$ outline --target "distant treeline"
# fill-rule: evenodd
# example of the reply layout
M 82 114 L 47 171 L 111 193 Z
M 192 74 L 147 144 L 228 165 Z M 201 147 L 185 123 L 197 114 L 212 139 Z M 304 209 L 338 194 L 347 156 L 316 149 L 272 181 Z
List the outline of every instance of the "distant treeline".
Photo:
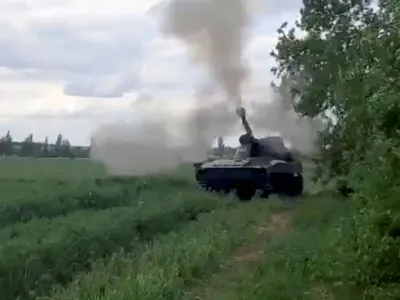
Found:
M 90 146 L 72 146 L 67 138 L 66 138 L 60 133 L 57 137 L 55 143 L 49 143 L 47 136 L 44 141 L 34 141 L 33 134 L 29 134 L 23 141 L 14 141 L 9 130 L 6 135 L 0 138 L 0 156 L 38 157 L 39 158 L 55 158 L 59 157 L 70 158 L 89 158 Z M 209 157 L 218 158 L 232 158 L 238 148 L 225 145 L 223 137 L 219 137 L 216 147 L 209 149 L 208 153 Z
M 43 142 L 34 141 L 33 134 L 29 134 L 23 141 L 14 141 L 9 130 L 6 135 L 0 138 L 0 155 L 3 156 L 37 157 L 49 158 L 54 157 L 89 158 L 90 147 L 78 146 L 72 146 L 69 141 L 62 134 L 58 134 L 56 141 L 54 143 L 50 143 L 47 137 Z
M 211 157 L 228 158 L 232 158 L 234 155 L 237 149 L 237 147 L 233 147 L 229 146 L 226 145 L 223 136 L 222 138 L 221 136 L 217 138 L 217 145 L 208 151 L 208 155 Z

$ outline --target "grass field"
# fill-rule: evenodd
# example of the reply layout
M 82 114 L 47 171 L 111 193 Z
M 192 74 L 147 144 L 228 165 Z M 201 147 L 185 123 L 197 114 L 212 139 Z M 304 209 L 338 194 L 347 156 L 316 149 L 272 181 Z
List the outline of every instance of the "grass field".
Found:
M 292 272 L 304 268 L 304 258 L 312 255 L 312 249 L 319 248 L 312 236 L 323 235 L 323 228 L 334 219 L 335 213 L 342 213 L 344 205 L 329 193 L 305 196 L 302 201 L 293 203 L 272 198 L 268 200 L 255 199 L 247 204 L 228 197 L 223 198 L 199 190 L 194 182 L 190 166 L 185 166 L 167 174 L 138 178 L 107 177 L 103 167 L 89 160 L 57 160 L 11 159 L 0 161 L 0 283 L 1 299 L 150 299 L 217 299 L 222 300 L 251 299 L 316 299 L 310 271 L 308 275 Z

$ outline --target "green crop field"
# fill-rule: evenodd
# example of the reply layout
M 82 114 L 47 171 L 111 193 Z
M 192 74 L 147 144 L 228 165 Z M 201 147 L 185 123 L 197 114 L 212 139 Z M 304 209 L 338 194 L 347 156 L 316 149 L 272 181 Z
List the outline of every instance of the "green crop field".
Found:
M 305 162 L 306 193 L 296 200 L 282 199 L 272 196 L 268 199 L 254 199 L 250 202 L 239 202 L 235 197 L 214 195 L 200 190 L 194 180 L 191 165 L 185 165 L 169 172 L 147 177 L 122 177 L 108 176 L 102 165 L 89 160 L 37 159 L 5 159 L 0 162 L 0 244 L 0 283 L 1 299 L 72 299 L 135 299 L 139 300 L 174 299 L 256 300 L 267 299 L 362 299 L 363 291 L 343 279 L 352 274 L 355 261 L 349 250 L 343 255 L 344 245 L 336 247 L 347 227 L 343 220 L 354 212 L 353 201 L 348 201 L 326 186 L 322 189 L 310 181 L 313 165 Z M 383 293 L 373 289 L 373 294 Z
M 262 124 L 293 138 L 293 146 L 312 162 L 304 162 L 306 187 L 303 195 L 295 199 L 275 197 L 242 202 L 233 197 L 217 195 L 200 190 L 193 179 L 193 169 L 188 164 L 156 176 L 134 177 L 110 177 L 103 166 L 88 159 L 58 159 L 0 158 L 0 300 L 349 300 L 400 300 L 400 294 L 400 23 L 399 0 L 365 1 L 338 0 L 334 1 L 308 0 L 302 2 L 298 20 L 294 22 L 295 1 L 289 10 L 282 10 L 285 1 L 275 1 L 262 15 L 258 5 L 239 13 L 241 1 L 210 1 L 179 9 L 162 5 L 151 8 L 154 17 L 164 6 L 174 17 L 174 22 L 166 22 L 171 37 L 183 36 L 186 41 L 195 42 L 198 38 L 219 53 L 207 56 L 215 63 L 223 56 L 223 64 L 208 66 L 219 79 L 242 66 L 240 56 L 246 53 L 243 65 L 255 54 L 255 65 L 262 73 L 255 72 L 243 91 L 243 99 L 250 97 L 255 124 Z M 19 68 L 13 68 L 13 58 L 2 73 L 3 79 L 41 79 L 51 80 L 51 74 L 63 74 L 63 66 L 36 59 L 33 53 L 10 50 L 31 47 L 21 36 L 23 26 L 6 34 L 7 40 L 17 36 L 16 43 L 3 43 L 7 55 L 15 51 Z M 0 154 L 12 156 L 60 156 L 77 157 L 63 140 L 51 151 L 41 143 L 34 143 L 32 133 L 20 144 L 8 134 L 0 139 Z M 41 127 L 33 124 L 18 100 L 40 99 L 42 92 L 17 94 L 18 105 L 2 105 L 2 126 L 21 127 L 21 132 Z M 35 30 L 28 36 L 35 36 L 33 50 L 44 49 L 56 54 L 58 48 L 47 48 L 62 40 L 41 45 L 37 30 L 53 23 L 40 11 L 32 3 L 35 13 L 23 12 Z M 269 51 L 268 44 L 274 39 L 270 30 L 277 30 L 276 43 L 271 55 L 275 63 L 271 71 L 278 79 L 271 93 L 258 84 L 269 82 L 267 64 L 262 63 Z M 228 119 L 218 110 L 207 116 L 201 108 L 202 118 L 193 118 L 198 128 L 206 131 Z M 230 33 L 229 26 L 233 25 L 240 37 L 245 23 L 257 25 L 255 44 L 245 44 Z M 317 148 L 312 150 L 310 136 L 301 130 L 312 119 L 320 129 L 316 142 Z M 261 105 L 257 98 L 267 104 L 279 99 L 287 111 L 280 116 L 278 106 Z M 188 27 L 182 27 L 178 18 L 183 12 L 185 21 L 195 21 Z M 118 24 L 126 27 L 131 5 Z M 103 29 L 96 20 L 95 25 L 72 29 Z M 272 19 L 288 21 L 274 29 Z M 7 101 L 15 98 L 7 90 L 1 96 Z M 35 122 L 42 120 L 41 111 L 34 109 Z M 219 88 L 231 86 L 227 80 L 218 80 Z M 114 31 L 104 36 L 129 38 Z M 143 120 L 158 116 L 150 109 Z M 152 134 L 153 127 L 142 123 L 148 134 Z M 125 70 L 116 68 L 112 74 L 127 74 Z M 74 39 L 67 39 L 65 45 L 72 41 L 71 46 L 79 46 Z M 118 30 L 111 19 L 106 20 L 114 30 Z M 293 111 L 303 118 L 295 122 Z M 26 67 L 35 71 L 27 78 Z M 225 150 L 221 139 L 217 151 Z M 240 45 L 252 51 L 237 51 Z M 123 47 L 126 43 L 113 43 L 112 46 Z M 212 49 L 200 47 L 208 55 Z M 203 24 L 202 15 L 211 18 Z M 241 91 L 229 89 L 227 95 Z M 76 119 L 72 111 L 66 117 Z M 21 23 L 18 18 L 10 27 Z M 161 103 L 154 92 L 156 103 Z
M 281 277 L 285 271 L 275 266 L 269 270 L 269 276 L 259 275 L 268 264 L 270 243 L 289 234 L 292 220 L 311 213 L 296 207 L 311 207 L 316 213 L 308 227 L 316 225 L 328 210 L 336 210 L 335 206 L 338 202 L 331 194 L 303 197 L 306 201 L 289 202 L 272 198 L 268 200 L 256 199 L 248 203 L 242 203 L 231 197 L 222 197 L 201 191 L 194 182 L 191 166 L 183 166 L 170 172 L 148 177 L 108 177 L 103 166 L 90 160 L 26 159 L 5 159 L 0 162 L 0 188 L 1 192 L 0 211 L 0 291 L 3 299 L 221 299 L 260 299 L 271 294 L 276 296 L 283 295 Z M 305 243 L 300 238 L 298 248 Z M 288 292 L 301 294 L 305 290 Z M 275 264 L 283 258 L 277 257 Z M 302 289 L 310 288 L 303 284 Z

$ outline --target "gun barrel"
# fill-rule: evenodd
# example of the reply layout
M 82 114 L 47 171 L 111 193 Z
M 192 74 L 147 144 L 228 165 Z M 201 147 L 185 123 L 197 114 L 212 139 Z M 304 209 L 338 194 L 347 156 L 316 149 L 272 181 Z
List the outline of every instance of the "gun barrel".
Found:
M 240 118 L 241 118 L 242 124 L 247 134 L 253 136 L 253 133 L 251 128 L 247 120 L 246 115 L 246 110 L 242 107 L 241 107 L 237 109 L 237 113 Z

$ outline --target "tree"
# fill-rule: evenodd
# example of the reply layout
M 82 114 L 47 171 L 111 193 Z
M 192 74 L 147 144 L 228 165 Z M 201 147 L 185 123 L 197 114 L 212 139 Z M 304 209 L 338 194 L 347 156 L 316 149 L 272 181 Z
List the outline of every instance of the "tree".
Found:
M 20 153 L 21 156 L 33 156 L 35 147 L 33 140 L 33 134 L 29 134 L 25 139 L 21 146 Z
M 356 192 L 353 198 L 359 207 L 349 221 L 355 231 L 342 236 L 341 245 L 349 251 L 355 251 L 356 264 L 357 268 L 348 276 L 357 284 L 390 284 L 399 278 L 400 260 L 398 254 L 400 225 L 398 221 L 400 218 L 398 202 L 400 195 L 400 103 L 398 96 L 400 92 L 398 81 L 400 77 L 400 38 L 398 31 L 400 24 L 400 9 L 397 0 L 380 0 L 378 10 L 373 10 L 366 1 L 334 0 L 330 1 L 306 0 L 301 11 L 301 20 L 292 28 L 287 31 L 285 23 L 279 30 L 279 41 L 272 55 L 277 60 L 277 67 L 272 70 L 280 79 L 291 78 L 292 105 L 299 114 L 314 118 L 322 116 L 329 110 L 334 113 L 336 119 L 328 122 L 320 136 L 321 152 L 319 158 L 321 170 L 328 170 L 331 178 L 343 178 L 353 186 Z M 297 28 L 305 32 L 305 37 L 298 37 L 295 33 Z
M 66 157 L 71 156 L 71 147 L 70 143 L 68 139 L 64 139 L 62 142 L 61 147 L 61 156 L 62 156 Z
M 61 154 L 62 153 L 62 149 L 63 135 L 60 133 L 59 133 L 56 140 L 55 145 L 55 153 L 57 156 Z
M 5 155 L 6 151 L 6 144 L 5 137 L 1 137 L 3 138 L 0 138 L 0 155 Z
M 13 142 L 12 137 L 10 131 L 7 131 L 7 133 L 4 139 L 4 154 L 7 156 L 9 156 L 13 154 Z
M 4 137 L 0 138 L 0 154 L 3 155 L 9 156 L 13 154 L 13 151 L 12 138 L 9 130 L 6 135 Z
M 221 157 L 223 157 L 225 150 L 225 146 L 223 137 L 219 136 L 217 140 L 217 155 Z
M 360 45 L 366 45 L 365 36 L 378 33 L 374 31 L 378 24 L 378 15 L 363 1 L 349 1 L 339 0 L 327 2 L 323 1 L 311 0 L 306 2 L 301 12 L 302 16 L 301 21 L 296 24 L 297 29 L 307 32 L 306 37 L 301 39 L 295 36 L 294 29 L 284 32 L 286 23 L 278 31 L 280 35 L 276 51 L 272 53 L 278 62 L 278 67 L 272 70 L 283 79 L 292 78 L 292 93 L 294 98 L 293 105 L 300 114 L 312 117 L 322 117 L 328 109 L 335 114 L 336 122 L 328 122 L 321 146 L 325 154 L 333 158 L 327 168 L 333 175 L 348 174 L 348 165 L 345 161 L 346 154 L 351 155 L 355 146 L 354 141 L 358 139 L 354 135 L 360 136 L 371 133 L 368 130 L 369 119 L 365 111 L 366 107 L 358 105 L 376 88 L 376 84 L 365 84 L 373 79 L 372 74 L 364 71 L 369 69 L 368 63 L 375 53 L 369 45 L 360 49 Z M 357 120 L 356 124 L 349 126 L 352 120 Z M 351 138 L 346 139 L 342 138 L 350 133 Z M 360 151 L 366 147 L 359 143 Z M 366 59 L 360 59 L 362 54 Z M 337 146 L 342 150 L 337 152 Z
M 43 153 L 44 156 L 48 156 L 49 152 L 49 148 L 48 137 L 46 137 L 44 142 L 43 147 L 42 149 Z

